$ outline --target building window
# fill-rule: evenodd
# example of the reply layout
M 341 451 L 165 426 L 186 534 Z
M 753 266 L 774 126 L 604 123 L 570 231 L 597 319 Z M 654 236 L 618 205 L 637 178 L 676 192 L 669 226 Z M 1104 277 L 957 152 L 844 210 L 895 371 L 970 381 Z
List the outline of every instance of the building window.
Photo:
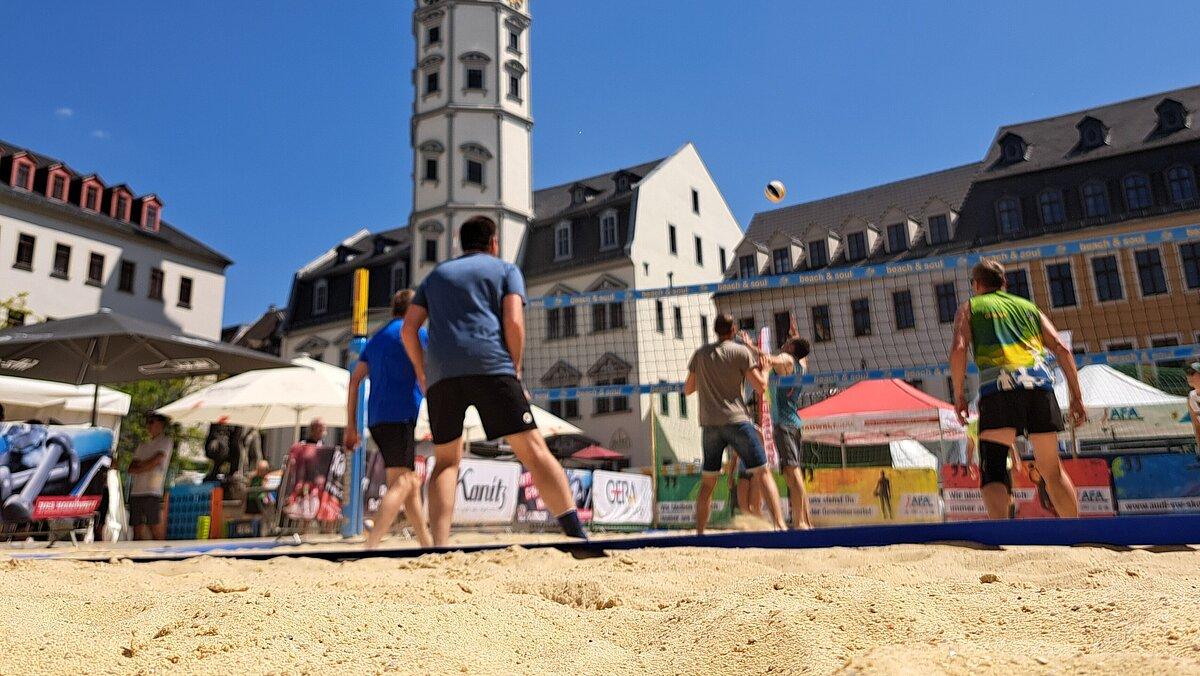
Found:
M 1179 346 L 1179 340 L 1174 337 L 1163 337 L 1159 338 L 1151 339 L 1150 348 L 1167 348 Z M 1182 361 L 1176 360 L 1156 360 L 1154 365 L 1166 368 L 1184 368 L 1186 364 Z
M 679 411 L 679 415 L 681 419 L 688 419 L 688 401 L 686 396 L 683 392 L 678 393 Z
M 116 196 L 116 209 L 114 217 L 119 220 L 128 220 L 128 214 L 129 200 L 124 194 Z
M 675 225 L 669 224 L 668 226 L 669 248 L 669 252 L 673 255 L 677 255 L 678 252 L 677 247 L 677 230 Z
M 593 333 L 603 332 L 609 330 L 619 329 L 624 327 L 624 308 L 622 303 L 605 303 L 592 305 L 592 329 Z
M 329 298 L 328 289 L 328 282 L 324 278 L 316 282 L 314 286 L 313 299 L 313 314 L 318 315 L 326 313 L 328 309 L 328 302 Z
M 1046 269 L 1050 289 L 1051 303 L 1052 307 L 1074 307 L 1077 303 L 1072 272 L 1069 262 L 1048 265 Z
M 512 52 L 516 53 L 520 53 L 520 35 L 515 31 L 508 31 L 508 42 L 507 49 Z
M 556 225 L 555 230 L 555 260 L 558 261 L 568 259 L 572 257 L 572 234 L 571 223 L 567 220 Z
M 814 342 L 827 342 L 831 340 L 832 336 L 830 312 L 828 305 L 820 305 L 818 306 L 813 306 L 811 312 L 812 316 L 813 334 Z
M 576 337 L 577 333 L 576 307 L 568 305 L 568 307 L 552 309 L 547 312 L 547 338 L 552 339 Z
M 930 243 L 936 245 L 950 241 L 949 224 L 949 220 L 948 215 L 942 214 L 932 216 L 928 219 L 929 237 Z
M 424 256 L 423 261 L 426 263 L 438 263 L 438 243 L 436 239 L 432 237 L 427 237 L 424 242 Z
M 52 179 L 50 197 L 55 200 L 62 201 L 65 199 L 66 193 L 66 177 L 61 174 L 55 174 Z
M 787 274 L 792 271 L 791 256 L 790 248 L 779 248 L 772 251 L 773 269 L 775 274 L 780 275 Z
M 1019 199 L 1008 197 L 999 200 L 996 207 L 998 223 L 1002 234 L 1011 234 L 1019 232 L 1023 227 L 1022 223 Z
M 692 209 L 695 214 L 700 214 L 700 196 L 698 191 L 694 189 L 691 190 L 692 205 Z
M 703 267 L 704 263 L 702 239 L 698 236 L 694 236 L 695 261 L 697 265 Z
M 1152 200 L 1150 184 L 1147 176 L 1143 174 L 1134 174 L 1123 178 L 1123 186 L 1127 210 L 1137 210 L 1152 207 Z
M 871 322 L 869 301 L 865 298 L 851 300 L 851 311 L 854 333 L 858 337 L 871 335 Z
M 753 254 L 739 256 L 739 277 L 744 279 L 752 277 L 757 274 L 755 258 L 757 257 Z
M 727 267 L 727 253 L 725 247 L 719 247 L 719 261 L 722 274 L 726 271 Z
M 655 330 L 660 334 L 665 333 L 665 311 L 663 302 L 660 300 L 655 300 Z
M 549 409 L 551 414 L 566 420 L 579 419 L 579 404 L 578 399 L 564 399 L 562 400 L 554 400 L 549 403 Z
M 392 266 L 390 273 L 390 289 L 393 294 L 408 287 L 408 264 L 404 261 L 399 261 Z
M 561 337 L 561 320 L 560 309 L 549 309 L 546 314 L 546 335 L 547 339 L 557 339 Z
M 26 190 L 30 190 L 31 186 L 32 170 L 31 165 L 25 162 L 19 162 L 16 164 L 15 175 L 13 185 L 14 187 Z
M 98 187 L 94 186 L 88 186 L 85 191 L 84 204 L 84 208 L 93 211 L 97 212 L 100 192 Z
M 1168 170 L 1167 175 L 1168 183 L 1172 201 L 1176 203 L 1185 202 L 1195 199 L 1196 195 L 1194 176 L 1192 169 L 1188 166 L 1178 165 Z
M 431 95 L 440 92 L 440 74 L 438 70 L 433 70 L 426 73 L 425 78 L 425 95 Z
M 508 81 L 509 85 L 508 94 L 509 99 L 521 100 L 521 75 L 510 74 Z
M 484 181 L 483 172 L 483 166 L 482 162 L 476 160 L 466 159 L 465 178 L 466 182 L 482 186 Z
M 441 25 L 435 25 L 427 28 L 426 35 L 427 39 L 425 45 L 430 46 L 438 44 L 441 42 Z
M 71 247 L 60 243 L 55 245 L 55 251 L 51 276 L 62 279 L 68 279 L 71 254 Z
M 939 322 L 944 324 L 953 322 L 957 309 L 957 297 L 955 285 L 952 282 L 935 285 L 935 295 L 937 303 Z
M 577 324 L 577 308 L 574 306 L 569 306 L 561 309 L 562 324 L 561 329 L 561 334 L 563 338 L 570 338 L 578 335 Z
M 26 234 L 20 234 L 13 267 L 19 269 L 28 271 L 32 269 L 36 240 L 34 236 Z
M 471 90 L 484 90 L 484 71 L 480 68 L 466 68 L 466 89 Z
M 124 292 L 133 293 L 135 289 L 135 281 L 136 265 L 133 261 L 121 260 L 119 274 L 118 290 Z
M 184 308 L 191 308 L 193 285 L 193 280 L 188 277 L 181 277 L 180 282 L 177 306 Z
M 1160 252 L 1158 249 L 1149 249 L 1135 252 L 1135 260 L 1138 273 L 1142 296 L 1160 295 L 1167 293 L 1167 285 Z
M 669 416 L 670 411 L 669 408 L 669 392 L 664 391 L 659 393 L 660 403 L 660 414 L 664 416 Z
M 1104 184 L 1099 181 L 1092 181 L 1085 184 L 1082 190 L 1085 214 L 1088 218 L 1094 218 L 1103 217 L 1109 215 L 1109 204 L 1107 190 Z
M 807 259 L 809 268 L 818 268 L 828 265 L 828 248 L 826 240 L 817 240 L 809 243 Z
M 145 206 L 144 215 L 142 222 L 142 227 L 147 230 L 154 231 L 158 231 L 158 225 L 159 211 L 157 206 L 151 204 Z
M 1051 226 L 1063 223 L 1065 220 L 1065 211 L 1063 203 L 1061 191 L 1057 189 L 1050 189 L 1040 193 L 1038 197 L 1039 209 L 1043 225 L 1046 226 Z
M 602 250 L 607 250 L 615 248 L 619 245 L 618 232 L 618 221 L 616 212 L 612 211 L 608 211 L 601 216 L 600 223 L 600 245 Z
M 774 322 L 774 343 L 776 348 L 780 348 L 787 339 L 791 330 L 791 312 L 779 312 L 774 314 L 773 320 Z
M 709 325 L 708 316 L 703 314 L 699 316 L 700 322 L 700 338 L 702 343 L 708 340 Z
M 737 325 L 738 330 L 753 334 L 756 329 L 756 319 L 752 316 L 741 317 Z
M 608 397 L 596 397 L 594 403 L 595 407 L 593 411 L 597 414 L 624 412 L 629 410 L 628 396 L 623 395 L 617 395 Z M 627 385 L 627 378 L 620 377 L 618 378 L 596 380 L 596 386 Z
M 437 182 L 439 173 L 439 161 L 435 158 L 426 158 L 424 162 L 424 171 L 423 180 L 428 181 Z
M 1117 259 L 1115 255 L 1108 255 L 1095 258 L 1091 260 L 1096 287 L 1097 299 L 1102 302 L 1114 301 L 1123 299 L 1123 292 Z
M 1029 287 L 1028 276 L 1025 270 L 1011 270 L 1005 272 L 1006 288 L 1008 293 L 1022 297 L 1028 300 L 1032 300 L 1032 296 Z
M 915 318 L 911 293 L 910 289 L 901 291 L 893 292 L 893 301 L 896 329 L 901 330 L 915 328 Z
M 856 232 L 848 235 L 847 240 L 847 261 L 855 261 L 867 258 L 867 246 L 866 233 L 862 232 Z
M 683 339 L 684 335 L 682 311 L 680 307 L 677 306 L 673 308 L 674 330 L 674 335 L 676 339 Z
M 90 253 L 89 260 L 86 283 L 93 286 L 101 286 L 102 282 L 105 258 L 102 254 L 94 253 Z
M 161 301 L 163 298 L 164 274 L 162 269 L 152 268 L 150 272 L 150 276 L 148 294 L 148 298 Z
M 897 223 L 887 226 L 888 246 L 888 253 L 897 253 L 909 250 L 909 238 L 908 227 L 906 223 Z
M 1200 289 L 1200 242 L 1195 242 L 1180 245 L 1180 256 L 1182 261 L 1186 285 L 1190 289 Z

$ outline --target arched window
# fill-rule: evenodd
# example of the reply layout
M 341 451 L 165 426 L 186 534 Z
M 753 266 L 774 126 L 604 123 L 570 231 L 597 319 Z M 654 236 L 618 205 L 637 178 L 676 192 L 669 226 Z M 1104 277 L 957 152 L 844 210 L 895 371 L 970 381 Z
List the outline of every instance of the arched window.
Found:
M 1110 211 L 1107 191 L 1105 185 L 1099 181 L 1091 181 L 1084 185 L 1082 191 L 1085 214 L 1088 217 L 1103 217 L 1109 215 Z
M 1020 231 L 1023 227 L 1019 200 L 1012 197 L 1001 198 L 997 203 L 997 219 L 1000 229 L 1003 234 L 1012 234 Z
M 1057 189 L 1048 189 L 1039 194 L 1038 199 L 1040 213 L 1043 225 L 1047 226 L 1051 226 L 1063 223 L 1065 220 L 1065 213 L 1061 191 Z
M 1149 208 L 1152 204 L 1152 199 L 1149 178 L 1143 174 L 1133 174 L 1123 178 L 1123 186 L 1127 208 L 1133 210 Z
M 328 309 L 328 282 L 324 279 L 320 279 L 314 284 L 313 297 L 313 314 L 318 315 L 326 313 Z
M 1178 165 L 1169 169 L 1167 173 L 1168 183 L 1172 201 L 1178 203 L 1195 199 L 1196 193 L 1194 175 L 1192 169 L 1185 165 Z

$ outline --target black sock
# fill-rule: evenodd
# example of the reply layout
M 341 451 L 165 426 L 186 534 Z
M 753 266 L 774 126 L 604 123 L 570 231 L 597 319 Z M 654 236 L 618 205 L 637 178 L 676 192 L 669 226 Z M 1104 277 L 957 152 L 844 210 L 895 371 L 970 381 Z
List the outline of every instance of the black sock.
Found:
M 583 539 L 587 539 L 587 535 L 584 530 L 577 513 L 576 509 L 573 508 L 556 517 L 559 524 L 564 533 L 568 536 Z

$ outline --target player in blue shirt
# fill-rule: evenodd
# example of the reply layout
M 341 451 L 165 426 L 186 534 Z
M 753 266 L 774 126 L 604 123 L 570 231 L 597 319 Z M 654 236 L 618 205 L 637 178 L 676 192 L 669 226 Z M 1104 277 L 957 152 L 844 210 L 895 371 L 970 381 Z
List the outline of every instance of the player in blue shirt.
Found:
M 400 290 L 392 299 L 392 320 L 378 331 L 368 342 L 350 378 L 347 407 L 346 448 L 352 451 L 358 445 L 357 424 L 358 394 L 360 385 L 365 378 L 370 378 L 370 389 L 367 403 L 367 419 L 371 436 L 380 450 L 386 469 L 387 491 L 380 504 L 366 543 L 367 548 L 375 548 L 389 531 L 399 511 L 403 507 L 422 547 L 431 547 L 432 539 L 426 523 L 421 494 L 421 482 L 415 471 L 415 427 L 423 397 L 413 365 L 406 353 L 401 338 L 405 315 L 414 297 L 413 290 Z M 427 344 L 427 336 L 423 327 L 418 334 L 421 345 Z
M 439 264 L 422 282 L 405 317 L 402 338 L 428 401 L 428 412 L 436 462 L 429 483 L 430 518 L 435 545 L 445 545 L 449 536 L 461 455 L 464 415 L 468 407 L 475 406 L 489 440 L 503 437 L 529 472 L 542 498 L 568 536 L 585 538 L 563 469 L 548 448 L 535 423 L 527 395 L 520 381 L 525 334 L 524 312 L 525 290 L 523 276 L 515 266 L 500 259 L 496 223 L 479 215 L 464 222 L 459 233 L 463 256 Z M 428 350 L 420 341 L 418 330 L 429 320 Z

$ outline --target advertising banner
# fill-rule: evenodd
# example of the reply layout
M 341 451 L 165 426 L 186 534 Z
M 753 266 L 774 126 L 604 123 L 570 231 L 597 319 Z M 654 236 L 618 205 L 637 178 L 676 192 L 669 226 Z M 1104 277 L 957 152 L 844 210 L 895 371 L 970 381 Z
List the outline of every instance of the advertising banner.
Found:
M 980 467 L 975 464 L 944 464 L 941 468 L 944 511 L 945 520 L 950 521 L 984 520 L 988 518 L 980 487 Z
M 289 451 L 286 481 L 280 493 L 286 496 L 283 501 L 283 513 L 290 519 L 301 521 L 316 521 L 328 524 L 340 522 L 345 495 L 345 481 L 347 466 L 347 457 L 341 449 L 309 443 L 298 443 Z
M 551 522 L 553 518 L 541 498 L 529 472 L 522 470 L 519 482 L 520 488 L 517 509 L 517 522 L 522 523 L 543 524 Z M 591 500 L 592 470 L 570 468 L 565 470 L 578 515 L 581 521 L 586 523 L 592 519 Z
M 1113 459 L 1112 472 L 1118 509 L 1121 514 L 1200 513 L 1200 458 L 1193 454 L 1175 454 L 1156 454 L 1121 456 Z
M 1100 458 L 1064 459 L 1063 467 L 1075 486 L 1080 506 L 1080 515 L 1085 517 L 1112 516 L 1116 513 L 1107 462 Z M 980 489 L 979 466 L 955 464 L 942 466 L 943 493 L 946 521 L 958 521 L 988 518 Z M 1045 488 L 1045 483 L 1031 461 L 1023 461 L 1013 476 L 1013 494 L 1017 505 L 1016 518 L 1046 518 L 1056 516 Z
M 593 522 L 602 525 L 651 525 L 654 515 L 653 482 L 650 476 L 636 473 L 595 470 L 593 474 Z
M 507 524 L 512 522 L 516 513 L 521 467 L 518 463 L 475 459 L 463 459 L 460 464 L 453 518 L 453 523 L 457 525 L 480 524 Z
M 657 496 L 658 522 L 660 526 L 671 528 L 693 528 L 695 524 L 695 505 L 700 483 L 700 474 L 664 474 L 658 475 Z M 710 518 L 710 525 L 717 526 L 726 524 L 730 521 L 732 506 L 727 475 L 720 475 L 712 499 Z
M 818 527 L 860 524 L 939 522 L 943 518 L 936 473 L 931 469 L 873 468 L 817 469 L 805 479 L 813 525 Z
M 94 510 L 104 489 L 106 471 L 111 465 L 112 431 L 105 428 L 77 428 L 19 423 L 0 423 L 0 523 L 21 523 L 35 519 L 81 516 Z

